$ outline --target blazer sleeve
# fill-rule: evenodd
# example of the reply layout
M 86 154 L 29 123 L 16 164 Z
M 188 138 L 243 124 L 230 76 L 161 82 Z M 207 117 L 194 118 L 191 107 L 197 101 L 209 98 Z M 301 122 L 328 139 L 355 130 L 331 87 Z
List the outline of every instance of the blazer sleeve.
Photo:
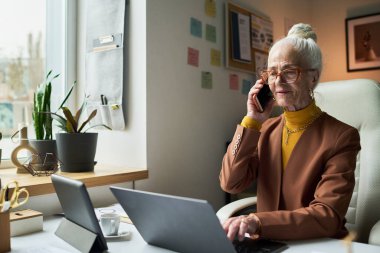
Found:
M 360 138 L 357 130 L 353 128 L 349 128 L 338 137 L 334 147 L 325 165 L 324 171 L 314 193 L 314 199 L 310 202 L 309 206 L 290 211 L 284 210 L 256 213 L 257 216 L 260 220 L 262 224 L 261 236 L 268 238 L 282 240 L 301 239 L 305 239 L 321 237 L 342 237 L 346 233 L 345 224 L 345 215 L 347 211 L 353 191 L 355 183 L 355 177 L 354 173 L 356 165 L 356 161 L 357 155 L 360 149 Z
M 240 125 L 238 125 L 233 138 L 223 158 L 221 171 L 219 176 L 221 188 L 225 191 L 233 194 L 241 192 L 249 187 L 252 182 L 256 177 L 259 159 L 258 158 L 257 146 L 260 134 L 258 130 L 246 128 Z

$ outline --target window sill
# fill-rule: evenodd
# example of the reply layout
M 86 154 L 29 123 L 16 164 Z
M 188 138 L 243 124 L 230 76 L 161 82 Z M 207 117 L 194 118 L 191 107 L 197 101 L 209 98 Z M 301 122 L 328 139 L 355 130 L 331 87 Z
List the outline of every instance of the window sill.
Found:
M 85 183 L 86 187 L 93 187 L 139 180 L 148 178 L 148 170 L 146 169 L 129 168 L 121 166 L 107 165 L 96 165 L 94 172 L 73 173 L 57 172 L 57 174 L 81 181 Z M 29 192 L 30 196 L 34 196 L 47 194 L 56 192 L 55 191 L 49 176 L 33 176 L 29 174 L 17 174 L 15 168 L 9 169 L 0 169 L 0 176 L 2 185 L 14 180 L 18 181 L 20 187 L 26 188 Z

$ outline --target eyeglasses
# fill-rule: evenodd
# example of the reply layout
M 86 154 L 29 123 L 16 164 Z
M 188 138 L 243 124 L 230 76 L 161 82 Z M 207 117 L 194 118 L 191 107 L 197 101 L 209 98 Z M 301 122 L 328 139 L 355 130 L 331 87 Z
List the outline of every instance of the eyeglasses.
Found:
M 268 82 L 268 84 L 272 84 L 276 81 L 278 76 L 280 76 L 281 80 L 288 84 L 292 84 L 296 82 L 299 78 L 302 71 L 313 71 L 316 69 L 304 69 L 297 67 L 293 67 L 291 68 L 285 69 L 281 71 L 277 72 L 276 70 L 266 70 L 261 72 L 261 78 L 266 82 Z

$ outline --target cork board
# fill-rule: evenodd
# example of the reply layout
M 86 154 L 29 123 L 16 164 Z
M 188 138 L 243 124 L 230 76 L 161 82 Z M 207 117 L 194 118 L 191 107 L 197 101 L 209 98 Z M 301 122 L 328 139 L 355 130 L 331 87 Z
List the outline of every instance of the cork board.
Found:
M 225 10 L 226 14 L 226 22 L 225 26 L 226 36 L 226 67 L 232 69 L 250 73 L 255 73 L 266 67 L 267 58 L 270 47 L 273 42 L 273 25 L 270 19 L 266 17 L 263 17 L 245 8 L 243 8 L 231 2 L 227 2 Z

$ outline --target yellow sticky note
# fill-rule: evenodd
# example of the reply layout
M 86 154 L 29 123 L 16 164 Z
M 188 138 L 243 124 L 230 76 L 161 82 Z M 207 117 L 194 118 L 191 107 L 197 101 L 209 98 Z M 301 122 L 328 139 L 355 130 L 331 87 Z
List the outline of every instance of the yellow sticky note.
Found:
M 212 49 L 211 48 L 210 55 L 210 61 L 211 65 L 217 66 L 221 66 L 221 52 L 220 50 Z
M 216 16 L 216 4 L 215 0 L 205 0 L 205 11 L 207 16 L 214 17 Z

